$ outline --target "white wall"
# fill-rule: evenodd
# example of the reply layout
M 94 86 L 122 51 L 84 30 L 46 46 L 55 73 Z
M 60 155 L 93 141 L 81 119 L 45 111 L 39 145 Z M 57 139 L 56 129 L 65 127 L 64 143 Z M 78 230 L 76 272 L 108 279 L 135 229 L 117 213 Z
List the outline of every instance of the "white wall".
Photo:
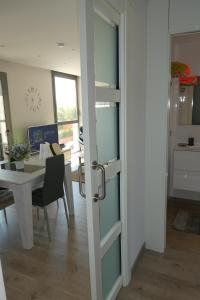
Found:
M 145 238 L 147 248 L 163 253 L 165 246 L 166 203 L 167 177 L 166 175 L 167 167 L 167 114 L 168 94 L 169 72 L 169 48 L 168 21 L 168 0 L 149 0 L 147 6 L 147 73 L 146 96 L 146 174 L 145 197 L 146 201 L 145 212 Z
M 176 36 L 172 38 L 172 61 L 179 61 L 185 63 L 190 67 L 191 71 L 191 75 L 193 75 L 200 76 L 200 55 L 199 57 L 200 49 L 200 33 L 194 33 L 196 34 L 191 34 L 180 36 Z
M 15 141 L 19 142 L 26 137 L 26 130 L 28 126 L 46 124 L 54 122 L 53 104 L 52 87 L 51 72 L 47 70 L 42 69 L 4 61 L 0 61 L 0 71 L 8 73 L 7 74 L 8 85 L 10 102 L 11 118 L 14 136 Z M 38 89 L 39 92 L 42 99 L 42 104 L 39 111 L 34 112 L 29 110 L 26 105 L 25 100 L 25 94 L 28 88 L 33 86 Z
M 127 182 L 128 198 L 128 228 L 129 250 L 129 264 L 132 266 L 144 242 L 144 223 L 145 173 L 145 92 L 146 64 L 146 0 L 138 0 L 131 4 L 129 4 L 127 12 L 127 163 L 128 167 L 127 174 L 128 184 Z
M 174 60 L 176 60 L 185 63 L 189 65 L 191 69 L 191 75 L 193 75 L 200 76 L 200 55 L 199 57 L 200 49 L 200 40 L 199 40 L 195 42 L 182 43 L 176 44 L 176 50 L 174 56 Z
M 199 16 L 200 6 L 200 1 L 198 0 L 170 0 L 170 8 L 169 25 L 169 29 L 170 33 L 174 34 L 177 33 L 184 33 L 189 32 L 200 31 L 200 20 Z M 159 14 L 161 19 L 162 17 L 163 16 Z

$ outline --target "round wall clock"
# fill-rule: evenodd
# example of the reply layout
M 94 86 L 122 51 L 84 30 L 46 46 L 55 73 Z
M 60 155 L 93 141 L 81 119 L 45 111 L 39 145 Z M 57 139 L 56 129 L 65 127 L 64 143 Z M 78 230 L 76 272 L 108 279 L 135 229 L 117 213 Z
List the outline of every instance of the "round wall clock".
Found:
M 42 103 L 42 98 L 41 100 L 40 94 L 37 88 L 33 87 L 29 87 L 31 88 L 28 88 L 25 94 L 25 100 L 27 108 L 31 111 L 35 112 L 39 110 Z

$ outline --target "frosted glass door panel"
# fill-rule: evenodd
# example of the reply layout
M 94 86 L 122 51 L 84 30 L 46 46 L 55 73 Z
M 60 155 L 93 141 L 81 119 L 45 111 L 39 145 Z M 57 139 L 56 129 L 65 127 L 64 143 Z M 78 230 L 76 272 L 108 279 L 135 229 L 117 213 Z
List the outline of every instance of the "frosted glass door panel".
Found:
M 104 104 L 96 104 L 96 136 L 98 161 L 101 165 L 111 161 L 119 159 L 119 113 L 118 104 L 108 102 Z M 120 175 L 116 173 L 116 176 L 110 179 L 106 184 L 106 196 L 104 200 L 100 202 L 100 238 L 103 239 L 112 228 L 120 219 Z M 106 299 L 108 295 L 121 273 L 121 261 L 120 236 L 112 245 L 102 259 L 101 263 L 102 265 L 102 277 L 103 299 Z
M 118 30 L 117 26 L 112 25 L 99 16 L 95 14 L 95 53 L 94 57 L 95 61 L 95 86 L 108 87 L 118 89 L 119 84 L 118 83 Z M 103 103 L 96 102 L 96 142 L 98 163 L 103 165 L 107 163 L 117 161 L 119 158 L 119 103 L 109 102 L 110 99 L 105 99 Z M 114 177 L 110 178 L 106 183 L 106 195 L 104 200 L 99 202 L 100 230 L 100 236 L 101 240 L 105 237 L 117 222 L 120 221 L 120 174 L 116 173 Z M 103 299 L 107 299 L 108 296 L 120 275 L 121 275 L 121 236 L 118 236 L 116 240 L 112 244 L 101 260 Z M 100 190 L 98 194 L 102 194 Z
M 119 276 L 121 275 L 121 248 L 120 237 L 118 237 L 114 242 L 108 251 L 104 256 L 101 263 L 102 265 L 102 281 L 103 295 L 103 299 L 106 299 Z
M 119 157 L 119 153 L 118 122 L 118 109 L 117 105 L 112 103 L 113 104 L 106 103 L 104 106 L 96 104 L 96 133 L 97 145 L 98 161 L 101 165 L 111 160 L 117 159 Z
M 97 15 L 95 15 L 95 53 L 94 57 L 95 61 L 95 81 L 97 86 L 105 86 L 115 88 L 119 87 L 118 86 L 118 31 L 116 26 L 113 26 Z
M 105 200 L 100 202 L 100 229 L 101 239 L 105 236 L 114 225 L 116 222 L 120 220 L 120 216 L 119 187 L 119 175 L 117 175 L 108 182 L 107 181 L 106 188 L 106 195 Z

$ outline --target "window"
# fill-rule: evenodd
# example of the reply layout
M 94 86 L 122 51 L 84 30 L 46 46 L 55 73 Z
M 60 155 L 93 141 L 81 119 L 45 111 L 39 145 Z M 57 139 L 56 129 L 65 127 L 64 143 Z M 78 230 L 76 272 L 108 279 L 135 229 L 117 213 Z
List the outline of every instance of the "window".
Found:
M 0 129 L 2 142 L 4 146 L 7 146 L 8 144 L 8 140 L 6 132 L 6 124 L 5 115 L 4 104 L 2 91 L 1 80 L 0 83 Z
M 71 148 L 73 153 L 74 152 L 79 150 L 78 135 L 78 113 L 77 90 L 77 77 L 75 76 L 64 74 L 62 73 L 52 72 L 53 78 L 54 98 L 55 116 L 55 120 L 58 125 L 59 144 L 63 144 L 67 147 Z

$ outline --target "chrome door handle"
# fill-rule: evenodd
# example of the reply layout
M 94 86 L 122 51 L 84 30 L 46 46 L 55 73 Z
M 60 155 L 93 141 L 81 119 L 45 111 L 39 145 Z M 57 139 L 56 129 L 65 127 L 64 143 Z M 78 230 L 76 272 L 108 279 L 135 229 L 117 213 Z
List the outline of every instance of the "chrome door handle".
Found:
M 78 168 L 79 180 L 79 191 L 80 195 L 84 198 L 86 198 L 86 195 L 83 191 L 83 185 L 82 176 L 83 172 L 82 174 L 82 168 L 84 165 L 84 163 L 81 163 Z
M 102 186 L 102 195 L 99 196 L 99 200 L 101 200 L 105 199 L 106 195 L 106 184 L 105 173 L 105 169 L 103 165 L 99 164 L 97 166 L 97 170 L 101 170 L 101 174 L 102 182 L 101 180 Z
M 105 169 L 103 165 L 99 164 L 95 161 L 92 163 L 92 167 L 93 169 L 98 171 L 99 169 L 101 172 L 101 181 L 102 191 L 102 195 L 97 194 L 96 193 L 94 198 L 96 201 L 105 199 L 106 195 L 106 182 Z

